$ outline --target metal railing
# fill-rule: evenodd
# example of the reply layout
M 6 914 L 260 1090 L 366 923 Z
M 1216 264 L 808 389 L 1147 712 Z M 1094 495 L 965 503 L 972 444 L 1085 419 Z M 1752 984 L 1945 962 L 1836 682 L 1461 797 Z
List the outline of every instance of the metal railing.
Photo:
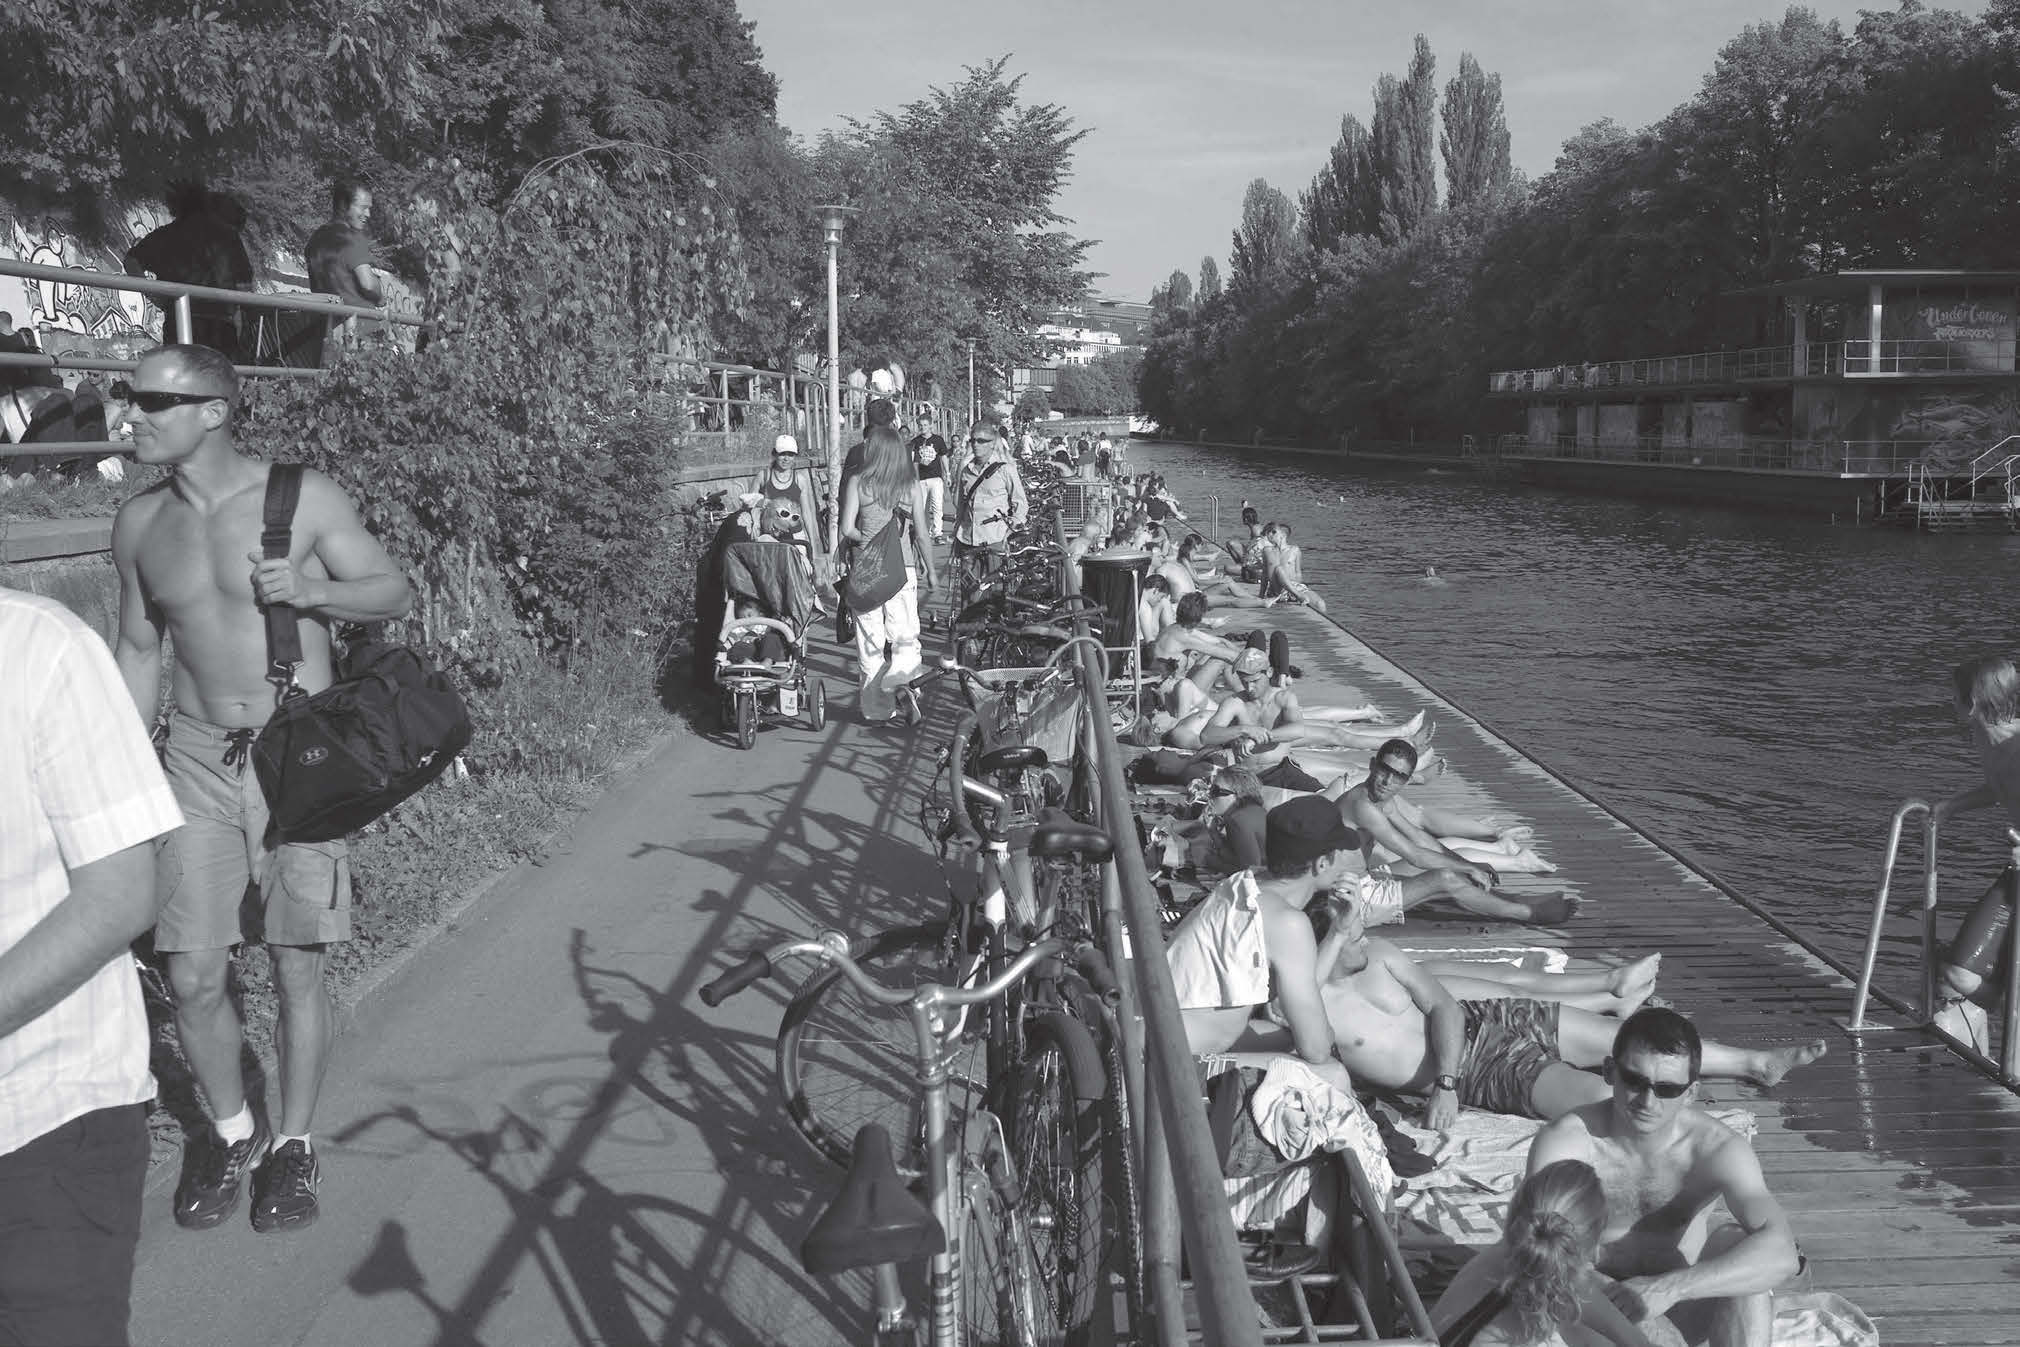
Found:
M 261 293 L 148 279 L 124 274 L 0 259 L 0 276 L 116 292 L 135 293 L 171 301 L 181 333 L 193 332 L 192 300 L 223 302 L 241 308 L 300 313 L 333 318 L 366 318 L 395 325 L 418 326 L 420 320 L 385 308 L 348 305 L 327 296 L 296 292 Z M 0 368 L 131 373 L 138 361 L 59 353 L 7 353 L 0 353 Z M 71 457 L 88 454 L 113 455 L 133 452 L 130 442 L 111 440 L 50 441 L 0 445 L 0 459 L 15 457 Z M 321 375 L 321 368 L 236 364 L 242 378 L 313 378 Z
M 1628 360 L 1567 363 L 1552 366 L 1491 372 L 1488 392 L 1503 395 L 1607 389 L 1732 384 L 1800 378 L 1852 378 L 1919 374 L 2012 373 L 2016 370 L 2014 340 L 1957 341 L 1917 339 L 1862 339 L 1742 348 Z
M 1985 1070 L 1995 1073 L 2009 1086 L 2020 1087 L 2020 983 L 2020 941 L 2009 936 L 2004 941 L 2004 998 L 1999 1057 L 1996 1061 L 1979 1048 L 1934 1027 L 1938 1011 L 1937 963 L 1941 953 L 1937 940 L 1936 915 L 1939 891 L 1938 845 L 1940 824 L 1931 805 L 1920 799 L 1908 799 L 1895 810 L 1890 823 L 1879 886 L 1874 904 L 1851 1013 L 1843 1027 L 1855 1034 L 1905 1027 L 1938 1032 L 1952 1047 Z M 1912 1008 L 1898 998 L 1879 993 L 1896 1010 L 1917 1016 L 1917 1022 L 1908 1026 L 1869 1025 L 1864 1018 L 1874 992 L 1873 979 L 1904 828 L 1908 820 L 1918 814 L 1923 815 L 1923 880 L 1919 919 L 1921 959 L 1919 1005 Z M 2020 917 L 2013 907 L 2020 902 L 2020 884 L 2006 879 L 2009 924 Z
M 1082 740 L 1096 771 L 1098 822 L 1121 842 L 1103 869 L 1103 930 L 1124 996 L 1119 1012 L 1132 1129 L 1128 1142 L 1139 1159 L 1151 1332 L 1138 1332 L 1134 1341 L 1176 1347 L 1200 1340 L 1215 1347 L 1260 1347 L 1265 1339 L 1230 1216 L 1223 1177 L 1168 963 L 1158 954 L 1164 946 L 1157 901 L 1135 837 L 1134 812 L 1109 716 L 1106 673 L 1098 641 L 1075 643 L 1082 705 Z M 1400 1250 L 1384 1224 L 1385 1209 L 1363 1180 L 1351 1190 L 1375 1234 L 1376 1252 L 1390 1281 L 1399 1281 L 1409 1336 L 1377 1339 L 1365 1301 L 1355 1304 L 1366 1342 L 1400 1347 L 1436 1347 L 1436 1335 L 1412 1286 Z M 1199 1336 L 1189 1336 L 1180 1259 L 1181 1239 L 1190 1274 Z M 1062 593 L 1079 591 L 1073 568 L 1061 566 Z M 1053 530 L 1063 550 L 1068 542 L 1063 516 L 1054 515 Z M 1084 613 L 1073 621 L 1077 636 L 1092 635 Z

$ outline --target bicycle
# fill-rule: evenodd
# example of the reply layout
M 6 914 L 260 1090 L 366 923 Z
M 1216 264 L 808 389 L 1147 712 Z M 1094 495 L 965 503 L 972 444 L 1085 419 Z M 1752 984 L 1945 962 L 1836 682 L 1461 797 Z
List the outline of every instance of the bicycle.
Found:
M 827 932 L 817 939 L 787 942 L 753 954 L 700 991 L 710 1007 L 773 972 L 775 963 L 798 956 L 817 959 L 881 1007 L 906 1006 L 916 1049 L 910 1068 L 923 1112 L 927 1204 L 910 1194 L 894 1166 L 889 1135 L 878 1123 L 864 1124 L 853 1137 L 845 1184 L 802 1241 L 802 1264 L 813 1275 L 830 1276 L 861 1267 L 873 1269 L 876 1300 L 875 1347 L 918 1347 L 924 1327 L 930 1347 L 1053 1347 L 1065 1338 L 1046 1302 L 1045 1278 L 1002 1123 L 990 1110 L 971 1110 L 957 1117 L 950 1106 L 949 1057 L 972 1007 L 999 1002 L 1043 961 L 1067 952 L 1065 940 L 1035 941 L 988 981 L 971 989 L 928 982 L 909 988 L 888 986 L 863 971 L 856 952 L 839 932 Z M 899 1267 L 925 1258 L 929 1264 L 931 1322 L 921 1325 L 912 1315 L 899 1281 Z
M 1108 1237 L 1137 1234 L 1113 1193 L 1104 1195 L 1106 1173 L 1127 1162 L 1122 1123 L 1124 1102 L 1095 1029 L 1112 1045 L 1111 1008 L 1120 993 L 1081 911 L 1059 901 L 1059 863 L 1106 861 L 1114 846 L 1104 831 L 1046 809 L 1021 845 L 1013 832 L 1031 797 L 1011 780 L 1046 767 L 1043 750 L 1016 744 L 982 753 L 977 770 L 999 782 L 991 787 L 961 770 L 973 713 L 963 713 L 942 764 L 948 795 L 945 826 L 928 823 L 928 834 L 980 860 L 982 881 L 971 898 L 951 882 L 949 920 L 887 931 L 864 940 L 857 959 L 888 969 L 893 980 L 958 985 L 992 977 L 1011 964 L 1010 937 L 1029 943 L 1041 932 L 1069 954 L 1040 961 L 1032 976 L 949 1039 L 946 1064 L 955 1113 L 990 1112 L 1006 1121 L 1019 1171 L 1034 1177 L 1028 1188 L 1053 1315 L 1075 1337 L 1094 1313 Z M 879 1124 L 898 1140 L 894 1163 L 899 1174 L 917 1180 L 931 1164 L 909 1096 L 893 1091 L 902 1050 L 892 1018 L 854 996 L 855 987 L 832 968 L 812 976 L 790 1000 L 781 1021 L 776 1054 L 776 1082 L 790 1119 L 819 1156 L 846 1164 L 856 1135 L 864 1125 Z M 986 835 L 968 817 L 971 798 L 986 808 Z M 1026 857 L 1050 864 L 1024 879 L 1017 863 Z M 943 672 L 975 673 L 943 660 Z

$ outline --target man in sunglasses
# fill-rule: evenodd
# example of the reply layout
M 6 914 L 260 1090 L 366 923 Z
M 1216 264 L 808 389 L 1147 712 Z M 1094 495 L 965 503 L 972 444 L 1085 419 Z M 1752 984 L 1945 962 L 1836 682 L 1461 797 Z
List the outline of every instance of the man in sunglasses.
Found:
M 1515 996 L 1484 967 L 1477 979 L 1441 970 L 1436 976 L 1393 943 L 1367 935 L 1367 905 L 1351 880 L 1336 884 L 1306 908 L 1317 938 L 1334 956 L 1317 970 L 1321 1000 L 1346 1065 L 1359 1082 L 1428 1096 L 1427 1125 L 1442 1129 L 1456 1119 L 1461 1107 L 1548 1120 L 1609 1099 L 1612 1089 L 1598 1071 L 1618 1051 L 1616 1034 L 1624 1022 L 1561 1000 L 1589 995 L 1585 978 L 1565 978 L 1562 994 Z M 1714 1042 L 1702 1044 L 1692 1071 L 1768 1087 L 1825 1053 L 1825 1043 L 1817 1041 L 1768 1049 L 1742 1049 Z M 1624 973 L 1621 985 L 1643 1000 L 1653 988 L 1652 977 Z
M 164 769 L 187 822 L 166 839 L 159 857 L 160 910 L 154 944 L 167 960 L 180 1044 L 209 1105 L 215 1133 L 192 1138 L 173 1212 L 185 1228 L 214 1227 L 237 1209 L 243 1178 L 253 1176 L 252 1225 L 262 1232 L 306 1225 L 316 1217 L 319 1170 L 309 1133 L 333 1027 L 323 979 L 327 946 L 350 937 L 348 862 L 343 843 L 269 845 L 267 805 L 248 757 L 252 742 L 274 711 L 279 690 L 270 680 L 264 605 L 293 606 L 303 654 L 296 685 L 313 695 L 332 683 L 330 623 L 397 618 L 411 604 L 408 579 L 361 523 L 349 497 L 324 474 L 305 472 L 286 559 L 264 561 L 260 535 L 269 464 L 240 453 L 232 439 L 239 380 L 229 359 L 206 346 L 176 345 L 149 351 L 120 396 L 130 404 L 137 458 L 172 469 L 170 478 L 128 500 L 114 521 L 112 549 L 121 587 L 115 659 L 145 725 L 157 719 L 163 633 L 174 638 L 173 701 L 162 751 Z M 240 1069 L 242 1026 L 227 990 L 230 949 L 249 937 L 268 944 L 279 1001 L 275 1043 L 282 1063 L 277 1133 L 248 1107 Z
M 1597 1171 L 1606 1195 L 1607 1217 L 1597 1267 L 1618 1282 L 1608 1293 L 1624 1314 L 1657 1341 L 1709 1342 L 1714 1347 L 1767 1347 L 1772 1338 L 1772 1291 L 1800 1272 L 1802 1262 L 1787 1216 L 1769 1190 L 1748 1141 L 1695 1105 L 1691 1090 L 1716 1046 L 1702 1041 L 1689 1021 L 1671 1009 L 1645 1008 L 1622 1023 L 1612 1043 L 1607 1097 L 1574 1109 L 1541 1130 L 1530 1147 L 1528 1174 L 1560 1160 L 1579 1160 Z M 1721 1197 L 1725 1213 L 1712 1217 Z

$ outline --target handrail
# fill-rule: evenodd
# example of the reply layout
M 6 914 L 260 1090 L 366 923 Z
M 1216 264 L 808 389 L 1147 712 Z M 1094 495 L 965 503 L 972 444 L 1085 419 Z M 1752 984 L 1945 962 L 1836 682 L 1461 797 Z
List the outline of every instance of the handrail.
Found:
M 1113 855 L 1131 947 L 1145 954 L 1130 958 L 1142 1014 L 1151 1100 L 1146 1101 L 1146 1123 L 1165 1140 L 1194 1287 L 1204 1340 L 1218 1347 L 1261 1347 L 1264 1338 L 1228 1210 L 1225 1189 L 1168 963 L 1156 953 L 1162 947 L 1161 926 L 1141 854 L 1135 846 L 1119 845 Z M 1105 683 L 1097 660 L 1084 645 L 1078 648 L 1081 689 L 1092 733 L 1102 815 L 1112 829 L 1134 817 L 1108 716 Z M 1183 1347 L 1188 1338 L 1182 1310 L 1174 1314 L 1176 1268 L 1153 1260 L 1157 1340 L 1169 1347 Z M 1063 517 L 1055 512 L 1053 524 L 1062 549 L 1068 544 Z M 1077 578 L 1069 572 L 1062 576 L 1064 593 L 1078 594 Z M 1073 619 L 1077 635 L 1090 635 L 1084 612 Z
M 1938 851 L 1939 821 L 1931 805 L 1920 799 L 1907 799 L 1894 811 L 1890 824 L 1880 885 L 1876 896 L 1851 1015 L 1844 1027 L 1854 1034 L 1876 1027 L 1865 1023 L 1880 940 L 1904 825 L 1916 812 L 1924 815 L 1924 885 L 1920 910 L 1921 962 L 1921 992 L 1918 1028 L 1934 1028 L 1938 1011 L 1936 914 L 1939 884 Z M 2003 972 L 2006 990 L 1999 1058 L 1997 1062 L 1974 1045 L 1962 1042 L 1938 1027 L 1935 1031 L 1969 1061 L 2000 1078 L 2007 1086 L 2020 1088 L 2020 993 L 2020 940 L 2004 940 L 2006 966 Z M 2020 908 L 2020 884 L 2008 883 L 2005 901 L 2016 910 Z M 2020 910 L 2008 913 L 2009 926 L 2020 918 Z M 1890 995 L 1885 998 L 1899 1009 L 1907 1008 Z
M 2014 341 L 1953 341 L 1929 339 L 1849 339 L 1841 341 L 1819 341 L 1605 361 L 1578 361 L 1488 373 L 1489 394 L 1516 394 L 1561 391 L 1820 378 L 1863 378 L 1923 373 L 2011 374 L 2015 367 Z
M 69 268 L 0 258 L 0 275 L 103 290 L 125 291 L 179 300 L 198 299 L 219 301 L 239 306 L 383 320 L 398 325 L 419 326 L 422 319 L 393 313 L 389 306 L 373 307 L 346 304 L 331 297 L 300 292 L 264 293 L 157 280 L 84 268 Z

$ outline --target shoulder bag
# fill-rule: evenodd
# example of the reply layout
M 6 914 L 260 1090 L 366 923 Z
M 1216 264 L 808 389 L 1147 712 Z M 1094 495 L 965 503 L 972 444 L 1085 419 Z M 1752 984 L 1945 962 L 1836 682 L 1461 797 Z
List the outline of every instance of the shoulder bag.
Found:
M 353 642 L 340 662 L 332 687 L 310 696 L 296 682 L 302 655 L 295 608 L 276 603 L 265 608 L 271 679 L 278 689 L 278 706 L 252 746 L 251 758 L 270 813 L 270 841 L 313 842 L 336 840 L 376 819 L 440 775 L 470 742 L 473 727 L 460 697 L 445 676 L 408 647 L 380 642 Z M 263 515 L 262 550 L 267 560 L 290 556 L 292 520 L 300 491 L 302 466 L 277 464 L 270 469 Z
M 845 586 L 846 596 L 853 614 L 871 612 L 888 602 L 901 591 L 907 580 L 902 533 L 909 523 L 909 510 L 893 510 L 885 525 L 866 542 L 855 548 Z

